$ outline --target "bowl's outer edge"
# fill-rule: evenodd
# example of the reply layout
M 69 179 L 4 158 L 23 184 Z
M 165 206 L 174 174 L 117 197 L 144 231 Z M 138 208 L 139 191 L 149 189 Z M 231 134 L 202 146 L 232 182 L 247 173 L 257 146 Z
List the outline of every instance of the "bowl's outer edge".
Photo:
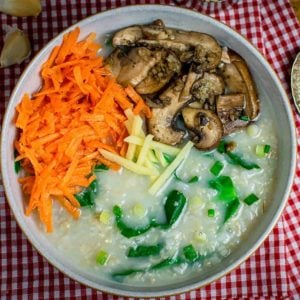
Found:
M 265 231 L 251 248 L 241 257 L 224 270 L 207 279 L 200 282 L 169 290 L 145 291 L 141 292 L 132 290 L 125 290 L 118 288 L 109 287 L 92 282 L 81 276 L 67 269 L 66 265 L 60 261 L 50 256 L 48 252 L 44 250 L 43 245 L 31 233 L 24 221 L 24 216 L 18 213 L 17 203 L 11 199 L 10 183 L 7 176 L 3 176 L 3 182 L 8 201 L 19 225 L 27 237 L 37 250 L 52 264 L 64 273 L 74 279 L 86 285 L 109 293 L 127 296 L 142 297 L 151 297 L 182 293 L 210 283 L 223 276 L 235 268 L 248 258 L 262 243 L 271 231 L 277 222 L 286 204 L 293 181 L 296 165 L 296 136 L 292 111 L 290 105 L 288 98 L 276 74 L 272 68 L 262 55 L 243 37 L 238 33 L 224 24 L 200 13 L 186 9 L 175 7 L 159 5 L 138 5 L 119 8 L 108 11 L 89 17 L 70 27 L 60 34 L 43 48 L 29 65 L 22 75 L 11 96 L 13 100 L 19 86 L 29 72 L 31 65 L 37 62 L 40 57 L 55 45 L 59 43 L 62 39 L 63 34 L 71 30 L 77 26 L 82 26 L 104 15 L 113 17 L 118 14 L 127 14 L 138 13 L 144 11 L 148 12 L 158 10 L 167 13 L 176 13 L 201 19 L 207 22 L 212 22 L 215 26 L 220 27 L 226 26 L 229 33 L 246 45 L 257 57 L 269 72 L 278 88 L 278 91 L 282 97 L 287 116 L 290 122 L 290 134 L 292 143 L 291 148 L 290 174 L 287 180 L 286 189 L 281 203 L 277 211 Z M 7 128 L 12 125 L 10 117 L 13 114 L 14 106 L 10 103 L 7 108 L 3 121 L 2 132 L 6 132 Z M 5 147 L 6 138 L 2 133 L 1 142 L 1 169 L 2 175 L 6 174 L 5 159 L 9 157 L 8 153 L 4 151 Z

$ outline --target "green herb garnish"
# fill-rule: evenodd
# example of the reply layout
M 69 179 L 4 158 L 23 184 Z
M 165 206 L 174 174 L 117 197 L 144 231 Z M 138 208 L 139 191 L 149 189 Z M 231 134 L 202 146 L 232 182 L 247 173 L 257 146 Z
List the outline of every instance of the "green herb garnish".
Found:
M 14 163 L 14 169 L 16 174 L 18 174 L 20 172 L 21 168 L 21 162 L 20 160 L 16 161 L 15 159 Z M 16 158 L 18 155 L 18 153 L 16 149 L 14 152 L 14 158 Z
M 165 160 L 168 164 L 172 163 L 175 158 L 175 157 L 170 155 L 166 153 L 163 153 L 164 158 Z
M 97 180 L 95 180 L 86 188 L 85 188 L 80 192 L 76 194 L 75 193 L 75 198 L 77 199 L 80 204 L 81 208 L 82 207 L 88 206 L 93 207 L 95 202 L 95 197 L 97 194 L 99 189 Z
M 213 209 L 208 209 L 207 213 L 208 217 L 214 217 L 215 215 L 215 210 Z
M 183 250 L 184 257 L 190 262 L 193 262 L 197 260 L 199 256 L 194 247 L 194 246 L 190 244 L 190 245 L 184 247 Z
M 96 262 L 101 265 L 105 265 L 109 258 L 109 257 L 108 253 L 102 250 L 100 251 L 99 252 L 96 257 Z
M 116 224 L 122 235 L 129 238 L 140 235 L 155 227 L 159 227 L 162 229 L 169 229 L 179 218 L 182 213 L 184 208 L 186 204 L 186 200 L 185 196 L 181 193 L 175 190 L 174 190 L 169 193 L 164 208 L 165 213 L 167 222 L 162 224 L 157 223 L 155 219 L 152 219 L 149 224 L 143 227 L 131 227 L 126 224 L 123 219 L 123 213 L 122 209 L 118 206 L 114 206 L 113 211 L 115 216 Z
M 229 202 L 235 200 L 237 197 L 237 193 L 233 183 L 230 177 L 228 176 L 220 176 L 216 178 L 209 181 L 209 186 L 214 189 L 218 191 L 218 198 L 220 201 Z
M 151 246 L 145 245 L 138 245 L 136 248 L 130 247 L 128 252 L 127 254 L 127 257 L 146 257 L 156 255 L 158 255 L 163 247 L 163 245 L 162 244 L 159 244 L 155 245 L 149 245 Z
M 248 205 L 250 206 L 251 205 L 259 200 L 259 197 L 257 196 L 253 193 L 252 193 L 246 197 L 243 201 Z
M 194 176 L 190 178 L 190 179 L 186 181 L 180 178 L 176 173 L 176 172 L 175 170 L 174 175 L 177 180 L 187 184 L 194 183 L 199 181 L 199 177 L 198 176 Z
M 250 121 L 250 118 L 248 116 L 244 115 L 242 116 L 240 116 L 239 119 L 243 121 L 247 121 L 246 122 Z
M 237 197 L 236 199 L 226 204 L 225 214 L 224 219 L 224 223 L 229 219 L 237 212 L 239 207 L 240 207 L 240 202 Z
M 255 168 L 260 169 L 260 166 L 253 162 L 246 161 L 240 154 L 234 153 L 228 149 L 230 147 L 228 147 L 230 143 L 229 142 L 221 141 L 218 147 L 217 146 L 217 151 L 222 154 L 226 154 L 227 155 L 229 159 L 228 160 L 229 163 L 234 165 L 238 165 L 248 170 L 253 169 Z
M 213 175 L 218 176 L 224 167 L 224 164 L 220 161 L 216 161 L 212 167 L 211 167 L 210 171 Z
M 100 165 L 96 165 L 94 169 L 95 172 L 107 170 L 109 170 L 109 167 L 105 166 L 107 165 L 101 164 Z

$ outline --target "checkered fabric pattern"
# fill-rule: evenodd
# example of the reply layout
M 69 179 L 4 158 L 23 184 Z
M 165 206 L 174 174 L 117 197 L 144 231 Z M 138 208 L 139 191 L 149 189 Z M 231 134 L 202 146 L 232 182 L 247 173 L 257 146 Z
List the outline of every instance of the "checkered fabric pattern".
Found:
M 1 42 L 4 35 L 3 25 L 16 25 L 30 36 L 33 47 L 32 56 L 61 31 L 87 16 L 116 7 L 138 4 L 156 4 L 179 5 L 210 15 L 234 28 L 251 41 L 265 55 L 276 71 L 290 96 L 289 84 L 290 80 L 289 76 L 293 60 L 300 49 L 300 26 L 291 8 L 288 0 L 226 0 L 222 2 L 210 4 L 197 0 L 61 0 L 42 0 L 43 11 L 37 18 L 17 18 L 0 14 L 0 30 Z M 274 230 L 263 244 L 249 259 L 228 275 L 205 287 L 181 295 L 169 297 L 171 299 L 300 299 L 300 162 L 298 162 L 296 175 L 287 207 Z M 1 299 L 21 298 L 38 299 L 90 298 L 95 299 L 122 299 L 86 287 L 65 276 L 47 262 L 29 243 L 18 226 L 10 210 L 1 183 L 0 188 L 0 224 L 1 238 L 0 269 Z M 29 61 L 28 59 L 23 65 L 0 69 L 0 110 L 2 119 L 10 94 L 22 71 Z M 295 114 L 298 137 L 300 136 L 300 117 Z M 298 150 L 300 150 L 300 139 L 298 138 Z

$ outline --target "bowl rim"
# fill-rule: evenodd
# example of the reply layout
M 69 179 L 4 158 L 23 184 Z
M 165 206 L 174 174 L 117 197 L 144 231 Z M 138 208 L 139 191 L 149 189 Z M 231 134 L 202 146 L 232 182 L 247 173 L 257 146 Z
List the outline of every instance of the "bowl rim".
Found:
M 30 233 L 22 219 L 26 216 L 24 215 L 19 219 L 13 208 L 13 202 L 8 195 L 8 179 L 2 175 L 3 186 L 7 201 L 18 225 L 21 228 L 22 232 L 41 256 L 46 259 L 49 263 L 65 275 L 82 284 L 96 290 L 118 296 L 133 297 L 145 297 L 143 298 L 170 296 L 188 292 L 205 286 L 223 277 L 235 269 L 249 258 L 262 244 L 267 238 L 277 223 L 285 208 L 289 198 L 296 171 L 297 153 L 296 132 L 295 119 L 290 101 L 286 92 L 278 76 L 271 65 L 256 46 L 252 44 L 249 40 L 236 30 L 223 22 L 203 13 L 187 8 L 161 4 L 139 4 L 135 5 L 131 5 L 115 8 L 100 12 L 82 19 L 62 31 L 38 51 L 23 71 L 11 94 L 3 117 L 0 148 L 1 158 L 0 164 L 2 174 L 5 174 L 3 165 L 3 149 L 5 145 L 3 131 L 6 127 L 8 123 L 8 109 L 11 105 L 11 101 L 14 97 L 20 84 L 23 80 L 28 71 L 37 59 L 45 52 L 47 52 L 48 48 L 52 49 L 58 40 L 62 38 L 64 34 L 70 31 L 76 27 L 89 22 L 92 22 L 100 16 L 109 15 L 113 16 L 115 12 L 137 12 L 137 8 L 144 9 L 148 11 L 154 9 L 162 9 L 168 12 L 175 11 L 196 17 L 206 19 L 225 27 L 232 34 L 239 37 L 256 55 L 260 61 L 268 70 L 272 78 L 279 88 L 280 94 L 289 122 L 292 141 L 291 150 L 291 166 L 283 198 L 276 212 L 272 218 L 266 229 L 248 251 L 238 259 L 232 263 L 224 270 L 219 272 L 207 279 L 168 291 L 167 290 L 155 292 L 151 291 L 145 293 L 108 287 L 85 278 L 68 269 L 65 269 L 63 264 L 56 258 L 42 252 L 37 242 Z

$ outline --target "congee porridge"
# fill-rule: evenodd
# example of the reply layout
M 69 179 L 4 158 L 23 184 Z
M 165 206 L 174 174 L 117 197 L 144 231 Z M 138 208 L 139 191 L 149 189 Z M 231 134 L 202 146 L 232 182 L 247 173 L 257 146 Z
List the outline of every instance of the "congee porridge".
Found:
M 96 34 L 92 33 L 83 40 L 77 41 L 80 31 L 79 27 L 66 34 L 61 45 L 55 47 L 41 70 L 42 86 L 35 94 L 24 96 L 17 108 L 16 126 L 20 130 L 15 144 L 16 156 L 16 167 L 25 197 L 25 215 L 36 215 L 38 224 L 52 244 L 69 262 L 86 271 L 102 278 L 144 286 L 149 284 L 155 286 L 179 281 L 195 273 L 200 273 L 229 255 L 250 232 L 264 212 L 264 208 L 272 198 L 272 189 L 277 162 L 277 140 L 272 109 L 257 91 L 246 62 L 233 50 L 219 44 L 214 37 L 200 32 L 189 32 L 166 27 L 162 20 L 157 20 L 150 24 L 133 26 L 121 29 L 108 39 L 106 47 L 111 47 L 111 53 L 105 60 L 99 54 L 99 45 L 95 42 Z

